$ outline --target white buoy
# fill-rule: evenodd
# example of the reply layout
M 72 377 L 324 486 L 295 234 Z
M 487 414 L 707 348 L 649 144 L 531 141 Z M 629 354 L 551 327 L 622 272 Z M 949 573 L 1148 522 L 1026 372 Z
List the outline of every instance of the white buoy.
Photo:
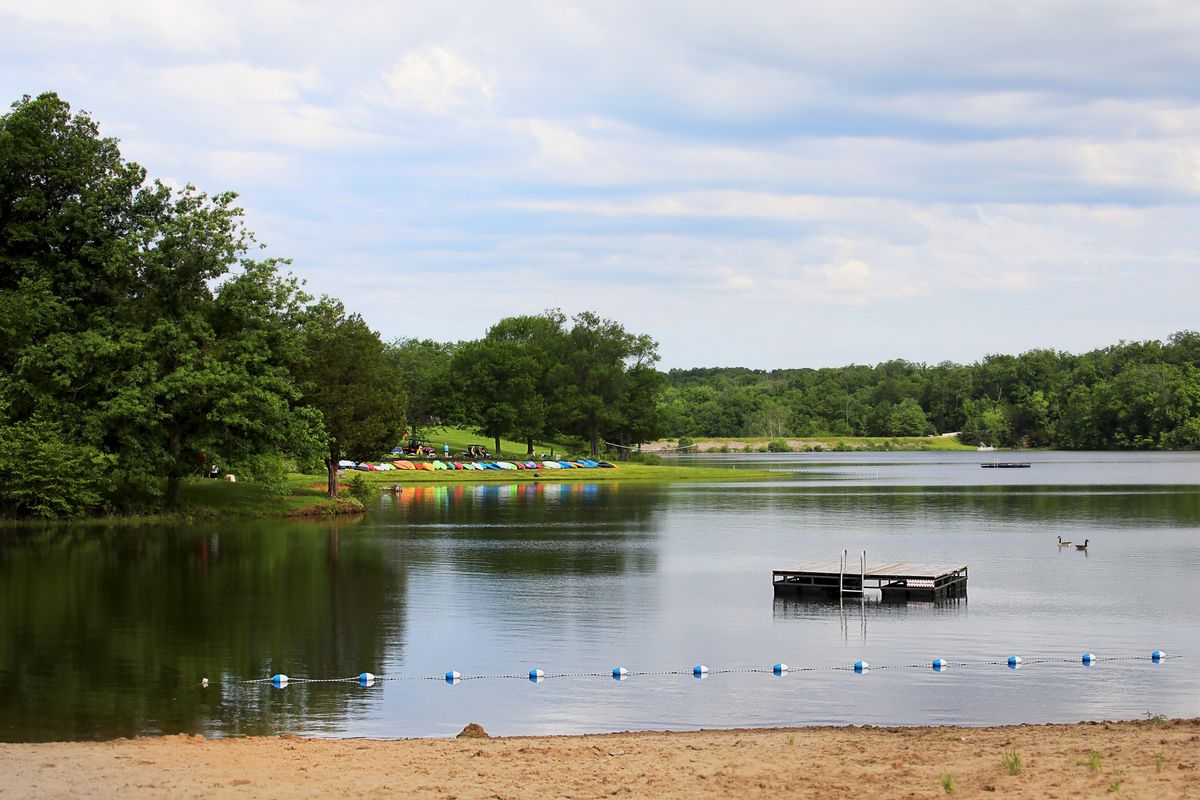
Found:
M 207 677 L 203 677 L 199 685 L 203 688 L 207 688 L 209 685 L 209 680 Z
M 706 676 L 709 671 L 708 666 L 701 664 L 699 664 L 693 667 L 693 676 L 699 678 Z
M 545 678 L 545 674 L 541 669 L 534 668 L 529 671 L 528 676 L 529 680 L 535 683 L 543 681 Z
M 358 677 L 358 681 L 360 685 L 366 687 L 373 686 L 377 677 L 369 672 L 363 672 Z
M 787 664 L 780 662 L 773 665 L 772 670 L 776 676 L 780 676 L 788 672 L 789 668 Z
M 282 688 L 288 685 L 289 679 L 287 675 L 282 673 L 272 676 L 270 680 L 273 686 L 277 688 Z
M 612 677 L 617 680 L 622 680 L 628 677 L 629 671 L 624 667 L 619 666 L 612 669 Z
M 1081 661 L 1084 666 L 1092 666 L 1092 665 L 1096 659 L 1095 655 L 1089 652 L 1085 652 L 1081 657 Z
M 1160 650 L 1156 650 L 1151 654 L 1152 662 L 1158 663 L 1162 661 L 1166 656 L 1166 652 Z
M 445 681 L 449 684 L 454 684 L 462 681 L 462 675 L 456 671 L 449 671 L 445 673 Z
M 856 673 L 862 673 L 869 670 L 870 666 L 869 663 L 863 660 L 859 660 L 854 663 L 853 668 Z
M 948 666 L 945 660 L 940 658 L 936 658 L 931 663 L 932 669 L 937 672 L 944 671 Z
M 1023 660 L 1020 656 L 1013 655 L 1008 658 L 1006 663 L 1009 668 L 1014 670 L 1020 668 Z

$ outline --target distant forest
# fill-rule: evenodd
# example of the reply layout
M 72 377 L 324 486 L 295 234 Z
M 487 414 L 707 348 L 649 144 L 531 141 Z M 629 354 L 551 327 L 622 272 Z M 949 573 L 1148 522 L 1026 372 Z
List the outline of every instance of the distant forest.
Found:
M 838 368 L 762 370 L 731 368 L 672 369 L 660 400 L 661 423 L 671 437 L 799 437 L 820 435 L 907 436 L 959 431 L 965 443 L 1071 449 L 1178 449 L 1200 447 L 1200 333 L 1182 330 L 1165 341 L 1125 342 L 1079 355 L 1039 348 L 1020 355 L 990 355 L 969 366 L 946 362 L 933 366 L 896 359 L 873 366 L 852 365 Z

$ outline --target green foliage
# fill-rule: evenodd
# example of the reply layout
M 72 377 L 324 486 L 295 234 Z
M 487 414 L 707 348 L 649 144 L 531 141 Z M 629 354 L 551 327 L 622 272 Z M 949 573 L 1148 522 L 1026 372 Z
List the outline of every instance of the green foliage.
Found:
M 27 421 L 7 426 L 0 426 L 0 511 L 8 515 L 37 517 L 46 519 L 78 517 L 104 508 L 107 476 L 115 459 L 89 446 L 70 441 L 55 424 L 39 416 Z
M 953 774 L 946 772 L 942 772 L 939 777 L 940 782 L 945 794 L 950 795 L 954 794 L 955 788 L 955 780 Z
M 768 452 L 791 452 L 792 448 L 786 439 L 774 439 L 767 443 L 766 448 Z
M 408 338 L 397 340 L 386 347 L 386 358 L 397 368 L 400 382 L 406 397 L 406 427 L 408 436 L 423 439 L 430 428 L 463 418 L 462 395 L 455 390 L 451 366 L 456 345 Z
M 383 344 L 358 314 L 347 315 L 341 303 L 328 297 L 307 309 L 301 318 L 302 356 L 294 367 L 303 393 L 303 402 L 320 415 L 326 436 L 325 447 L 329 496 L 337 497 L 338 463 L 344 455 L 356 461 L 372 458 L 394 444 L 405 421 L 405 402 L 398 369 L 388 358 Z
M 359 501 L 366 508 L 377 499 L 380 491 L 377 483 L 370 481 L 364 476 L 360 474 L 356 474 L 349 478 L 347 482 L 347 490 L 351 497 Z
M 1087 766 L 1090 772 L 1096 773 L 1100 772 L 1102 764 L 1102 759 L 1099 753 L 1094 750 L 1088 750 L 1087 759 L 1083 764 Z
M 147 182 L 145 170 L 122 159 L 115 140 L 100 138 L 96 124 L 51 93 L 19 101 L 0 121 L 0 375 L 0 423 L 16 425 L 42 415 L 47 419 L 70 420 L 79 445 L 111 457 L 103 500 L 126 510 L 178 504 L 180 480 L 194 471 L 199 453 L 213 453 L 228 461 L 301 446 L 313 420 L 295 409 L 297 394 L 287 368 L 296 346 L 292 317 L 304 300 L 295 281 L 278 276 L 279 262 L 247 259 L 254 242 L 230 193 L 209 196 L 189 186 L 176 193 L 159 182 Z
M 1005 751 L 1002 757 L 1002 765 L 1007 774 L 1012 775 L 1016 775 L 1020 773 L 1022 768 L 1022 759 L 1020 753 L 1014 749 L 1010 749 Z
M 688 436 L 682 436 L 678 438 L 677 447 L 682 448 L 690 447 L 695 444 L 694 440 Z
M 705 368 L 671 371 L 657 405 L 669 435 L 714 438 L 784 438 L 829 435 L 868 437 L 920 436 L 935 432 L 960 432 L 963 443 L 1011 447 L 1031 446 L 1070 449 L 1200 448 L 1200 332 L 1182 331 L 1163 342 L 1122 343 L 1078 356 L 1049 350 L 1032 350 L 1017 356 L 993 354 L 969 366 L 946 362 L 934 366 L 897 360 L 870 366 L 765 371 L 740 368 Z

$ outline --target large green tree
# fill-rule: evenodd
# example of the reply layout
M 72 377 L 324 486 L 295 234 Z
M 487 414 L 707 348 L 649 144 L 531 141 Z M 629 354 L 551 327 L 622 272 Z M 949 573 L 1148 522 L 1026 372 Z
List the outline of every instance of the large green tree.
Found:
M 464 420 L 482 434 L 493 439 L 495 453 L 499 454 L 501 437 L 539 424 L 537 419 L 544 414 L 543 400 L 538 394 L 539 364 L 519 343 L 485 338 L 464 343 L 458 347 L 453 360 L 453 370 L 463 401 Z
M 54 438 L 113 456 L 107 501 L 123 506 L 178 505 L 180 478 L 195 470 L 200 452 L 234 464 L 303 444 L 315 420 L 295 404 L 297 396 L 287 369 L 297 342 L 296 313 L 303 299 L 294 281 L 279 275 L 278 263 L 248 258 L 254 242 L 230 193 L 210 196 L 189 187 L 177 192 L 147 177 L 142 167 L 123 160 L 115 140 L 99 136 L 97 124 L 52 93 L 18 101 L 0 121 L 0 375 L 0 422 L 13 425 L 37 418 L 57 425 Z
M 389 359 L 379 336 L 356 314 L 347 315 L 340 301 L 324 298 L 307 311 L 303 324 L 304 357 L 295 368 L 302 388 L 304 402 L 320 412 L 326 436 L 324 459 L 328 477 L 328 494 L 334 498 L 338 492 L 338 465 L 343 456 L 356 460 L 365 460 L 392 446 L 404 425 L 405 400 L 400 371 Z
M 655 386 L 648 384 L 643 392 L 631 391 L 631 383 L 636 375 L 657 361 L 656 343 L 648 337 L 629 333 L 619 322 L 601 318 L 593 312 L 583 312 L 573 317 L 573 324 L 566 335 L 566 348 L 552 372 L 551 383 L 556 389 L 557 429 L 588 441 L 592 456 L 598 456 L 603 433 L 617 434 L 628 421 L 628 415 L 643 408 L 648 415 L 656 412 Z

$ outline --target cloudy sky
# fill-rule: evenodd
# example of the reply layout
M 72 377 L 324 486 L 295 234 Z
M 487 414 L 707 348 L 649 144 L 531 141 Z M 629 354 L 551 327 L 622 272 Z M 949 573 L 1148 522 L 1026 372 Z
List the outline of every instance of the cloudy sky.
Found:
M 740 365 L 765 368 L 871 363 L 897 357 L 930 363 L 1045 347 L 1076 351 L 1200 326 L 1200 4 L 1186 0 L 983 2 L 590 2 L 141 2 L 0 0 L 0 94 L 5 102 L 52 89 L 121 140 L 124 154 L 164 180 L 239 192 L 251 226 L 273 255 L 288 256 L 311 291 L 336 295 L 389 339 L 405 336 L 451 340 L 477 337 L 499 317 L 560 307 L 569 314 L 588 308 L 659 340 L 663 366 Z

